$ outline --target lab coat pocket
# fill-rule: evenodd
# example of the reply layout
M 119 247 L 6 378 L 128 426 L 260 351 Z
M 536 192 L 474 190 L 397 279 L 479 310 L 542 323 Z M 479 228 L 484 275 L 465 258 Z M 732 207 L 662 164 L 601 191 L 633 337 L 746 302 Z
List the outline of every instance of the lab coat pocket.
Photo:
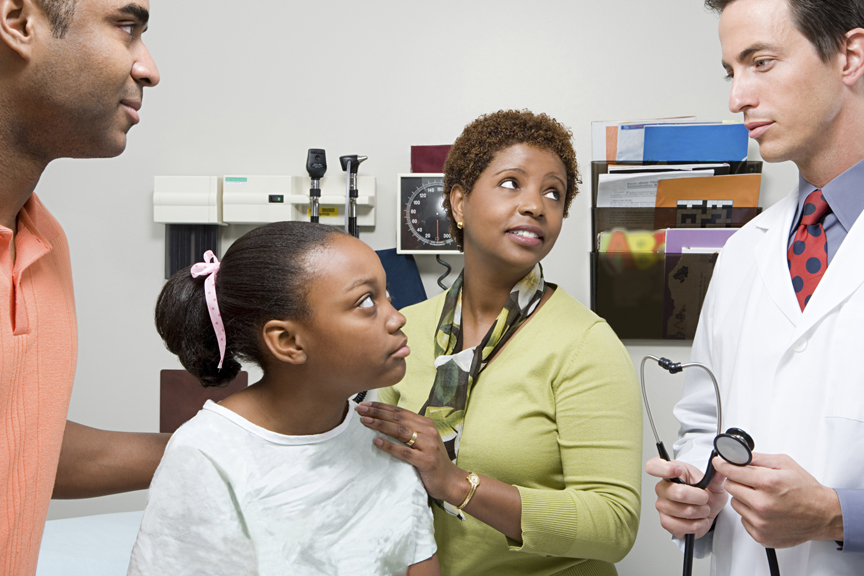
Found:
M 830 414 L 826 416 L 829 420 L 833 419 L 844 420 L 849 420 L 864 426 L 864 406 L 856 406 L 847 401 L 846 403 L 839 406 L 834 406 Z
M 812 447 L 824 452 L 824 484 L 834 488 L 864 488 L 864 399 L 864 376 L 862 372 L 861 357 L 862 328 L 864 324 L 864 299 L 856 296 L 846 302 L 833 314 L 826 317 L 818 331 L 823 338 L 814 338 L 816 358 L 821 358 L 818 369 L 810 378 L 811 383 L 817 383 L 825 405 L 822 422 L 823 430 L 814 430 L 817 439 Z
M 823 479 L 823 484 L 833 488 L 850 488 L 859 489 L 864 488 L 864 470 L 861 456 L 864 452 L 864 411 L 847 398 L 845 410 L 835 405 L 834 414 L 825 418 L 825 425 L 826 433 L 824 469 L 826 473 Z
M 833 386 L 830 392 L 830 399 L 827 404 L 826 417 L 829 421 L 829 426 L 831 420 L 848 420 L 864 426 L 864 403 L 861 399 L 864 392 L 864 382 L 862 378 L 853 376 L 847 372 L 846 374 L 838 375 L 837 380 L 842 380 L 841 384 Z
M 813 339 L 818 341 L 815 357 L 821 358 L 819 372 L 824 378 L 820 385 L 826 400 L 826 417 L 831 418 L 846 419 L 864 423 L 864 373 L 861 362 L 861 344 L 864 339 L 864 294 L 859 296 L 856 294 L 824 318 Z

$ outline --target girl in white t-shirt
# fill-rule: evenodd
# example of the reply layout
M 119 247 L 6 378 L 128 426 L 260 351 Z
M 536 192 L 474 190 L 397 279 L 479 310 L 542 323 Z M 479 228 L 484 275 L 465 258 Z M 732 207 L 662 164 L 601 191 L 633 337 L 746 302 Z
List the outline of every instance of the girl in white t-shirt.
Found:
M 402 329 L 406 319 L 389 304 L 385 275 L 377 255 L 361 241 L 321 224 L 282 222 L 262 226 L 241 237 L 228 249 L 221 263 L 208 251 L 204 261 L 174 275 L 160 294 L 156 310 L 156 325 L 169 350 L 178 355 L 184 367 L 207 387 L 228 384 L 240 371 L 239 359 L 253 362 L 263 369 L 263 379 L 218 404 L 210 402 L 173 435 L 151 485 L 148 502 L 129 566 L 129 575 L 363 575 L 406 574 L 412 576 L 439 575 L 431 514 L 423 485 L 413 467 L 375 448 L 373 441 L 378 434 L 361 425 L 350 398 L 360 391 L 393 385 L 403 377 L 408 349 Z

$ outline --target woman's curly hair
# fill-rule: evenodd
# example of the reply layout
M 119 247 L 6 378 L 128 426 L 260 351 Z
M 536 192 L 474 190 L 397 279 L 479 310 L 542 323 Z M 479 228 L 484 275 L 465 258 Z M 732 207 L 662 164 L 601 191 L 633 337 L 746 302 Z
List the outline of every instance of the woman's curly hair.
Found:
M 467 125 L 450 150 L 444 165 L 444 207 L 448 217 L 451 233 L 461 251 L 463 244 L 463 231 L 457 228 L 450 204 L 450 194 L 454 186 L 459 185 L 467 196 L 473 188 L 480 175 L 488 166 L 498 152 L 517 144 L 526 144 L 555 153 L 563 162 L 567 175 L 567 187 L 564 200 L 564 217 L 568 216 L 570 203 L 578 192 L 578 186 L 581 182 L 574 150 L 572 144 L 572 132 L 556 120 L 543 113 L 535 114 L 527 110 L 502 110 L 479 117 Z

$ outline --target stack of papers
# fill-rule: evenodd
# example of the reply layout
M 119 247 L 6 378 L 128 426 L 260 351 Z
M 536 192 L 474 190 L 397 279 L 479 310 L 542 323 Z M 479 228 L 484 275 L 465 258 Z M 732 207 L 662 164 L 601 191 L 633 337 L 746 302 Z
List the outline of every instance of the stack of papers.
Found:
M 629 208 L 682 207 L 690 201 L 701 201 L 720 202 L 738 208 L 755 208 L 758 204 L 761 179 L 761 174 L 714 175 L 723 167 L 728 173 L 728 165 L 707 164 L 698 170 L 669 170 L 670 166 L 629 166 L 624 170 L 610 168 L 610 173 L 598 175 L 596 208 Z
M 693 179 L 714 176 L 714 170 L 686 171 L 650 171 L 646 172 L 630 170 L 599 175 L 596 207 L 601 208 L 652 208 L 656 206 L 658 185 L 661 180 L 674 179 Z M 642 168 L 630 166 L 629 168 Z

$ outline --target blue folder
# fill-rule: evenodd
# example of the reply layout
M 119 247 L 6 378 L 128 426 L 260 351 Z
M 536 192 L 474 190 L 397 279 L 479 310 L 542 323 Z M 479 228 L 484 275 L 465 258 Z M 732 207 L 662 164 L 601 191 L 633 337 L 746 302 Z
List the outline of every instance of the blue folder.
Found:
M 645 127 L 643 157 L 643 161 L 722 162 L 739 161 L 746 160 L 748 152 L 748 131 L 743 124 L 737 124 L 665 125 L 649 125 Z

